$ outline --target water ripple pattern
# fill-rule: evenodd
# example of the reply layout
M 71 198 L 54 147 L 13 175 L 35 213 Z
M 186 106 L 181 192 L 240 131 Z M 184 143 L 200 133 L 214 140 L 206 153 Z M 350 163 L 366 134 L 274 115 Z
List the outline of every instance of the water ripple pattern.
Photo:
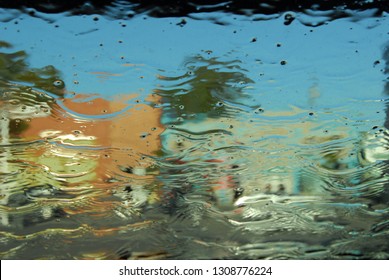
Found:
M 342 1 L 327 1 L 318 5 L 296 0 L 286 8 L 273 1 L 265 1 L 261 4 L 251 1 L 215 1 L 211 5 L 189 0 L 178 7 L 174 0 L 151 6 L 145 1 L 70 1 L 46 5 L 41 1 L 8 2 L 0 6 L 0 259 L 389 259 L 389 253 L 389 176 L 389 85 L 388 8 L 379 1 L 355 1 L 347 5 Z

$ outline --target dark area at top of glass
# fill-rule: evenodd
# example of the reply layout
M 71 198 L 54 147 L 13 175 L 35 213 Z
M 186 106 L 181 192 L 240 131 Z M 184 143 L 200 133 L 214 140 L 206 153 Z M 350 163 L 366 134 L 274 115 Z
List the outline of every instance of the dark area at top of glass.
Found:
M 109 1 L 105 0 L 70 0 L 66 1 L 60 0 L 42 0 L 40 1 L 30 0 L 8 1 L 0 1 L 0 7 L 5 8 L 14 8 L 23 9 L 33 15 L 35 9 L 40 12 L 51 13 L 71 12 L 73 14 L 104 14 L 114 18 L 118 18 L 131 17 L 137 14 L 144 13 L 153 17 L 163 17 L 186 16 L 193 13 L 215 12 L 215 11 L 246 15 L 259 14 L 267 14 L 282 13 L 288 11 L 299 12 L 307 10 L 322 11 L 327 11 L 332 13 L 332 18 L 338 18 L 347 17 L 353 11 L 358 11 L 371 9 L 375 9 L 376 16 L 380 16 L 384 12 L 389 12 L 389 4 L 387 0 L 357 0 L 353 1 L 335 0 L 323 0 L 319 1 L 301 0 L 285 1 L 269 0 L 263 1 L 251 0 L 241 1 L 237 0 L 225 1 L 212 0 L 214 1 L 196 0 L 189 1 L 175 0 L 154 1 L 148 0 L 136 0 L 132 1 L 122 0 Z

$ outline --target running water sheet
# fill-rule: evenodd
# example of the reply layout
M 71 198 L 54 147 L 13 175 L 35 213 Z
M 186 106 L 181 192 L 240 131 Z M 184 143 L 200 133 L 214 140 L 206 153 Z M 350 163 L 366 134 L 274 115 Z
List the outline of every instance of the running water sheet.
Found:
M 186 260 L 235 259 L 289 259 L 302 260 L 389 259 L 389 186 L 388 182 L 389 76 L 389 7 L 385 1 L 212 1 L 157 1 L 23 1 L 0 1 L 0 258 L 4 260 L 43 259 L 79 260 L 154 259 Z

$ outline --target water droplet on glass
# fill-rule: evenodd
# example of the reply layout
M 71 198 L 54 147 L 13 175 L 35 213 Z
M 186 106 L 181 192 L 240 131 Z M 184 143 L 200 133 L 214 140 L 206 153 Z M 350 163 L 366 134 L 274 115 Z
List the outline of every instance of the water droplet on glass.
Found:
M 295 15 L 291 13 L 286 13 L 284 16 L 284 25 L 289 25 L 294 21 L 295 17 Z
M 264 111 L 264 109 L 263 108 L 259 108 L 255 110 L 255 114 L 263 113 Z
M 140 138 L 144 139 L 145 138 L 151 134 L 148 133 L 142 133 L 140 136 Z
M 61 89 L 65 87 L 65 85 L 63 81 L 61 80 L 55 80 L 53 83 L 53 84 L 56 88 L 60 88 Z
M 12 99 L 7 102 L 10 104 L 16 106 L 20 104 L 20 100 L 16 99 Z
M 182 20 L 180 22 L 175 25 L 177 25 L 181 27 L 184 27 L 187 23 L 188 22 L 184 19 L 180 19 Z

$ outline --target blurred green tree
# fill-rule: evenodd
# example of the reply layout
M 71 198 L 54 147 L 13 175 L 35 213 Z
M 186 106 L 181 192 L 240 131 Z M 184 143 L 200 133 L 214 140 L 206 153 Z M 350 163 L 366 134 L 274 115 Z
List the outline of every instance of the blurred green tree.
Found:
M 49 114 L 51 105 L 54 101 L 54 97 L 63 97 L 65 85 L 61 79 L 60 71 L 51 65 L 41 68 L 31 68 L 28 63 L 28 56 L 26 52 L 22 50 L 14 52 L 0 52 L 0 103 L 2 123 L 1 127 L 3 142 L 8 140 L 9 135 L 17 135 L 28 128 L 28 124 L 27 119 Z M 12 45 L 4 41 L 0 41 L 0 49 L 11 49 Z
M 243 92 L 248 85 L 254 82 L 245 75 L 247 71 L 240 66 L 240 60 L 222 61 L 217 58 L 204 58 L 201 54 L 188 58 L 185 62 L 186 73 L 182 76 L 174 77 L 159 76 L 160 80 L 165 81 L 155 92 L 162 97 L 163 104 L 169 104 L 169 106 L 164 106 L 164 118 L 168 117 L 172 121 L 178 117 L 187 118 L 196 114 L 196 119 L 203 117 L 219 117 L 225 110 L 224 102 L 241 102 L 238 100 L 248 96 Z

